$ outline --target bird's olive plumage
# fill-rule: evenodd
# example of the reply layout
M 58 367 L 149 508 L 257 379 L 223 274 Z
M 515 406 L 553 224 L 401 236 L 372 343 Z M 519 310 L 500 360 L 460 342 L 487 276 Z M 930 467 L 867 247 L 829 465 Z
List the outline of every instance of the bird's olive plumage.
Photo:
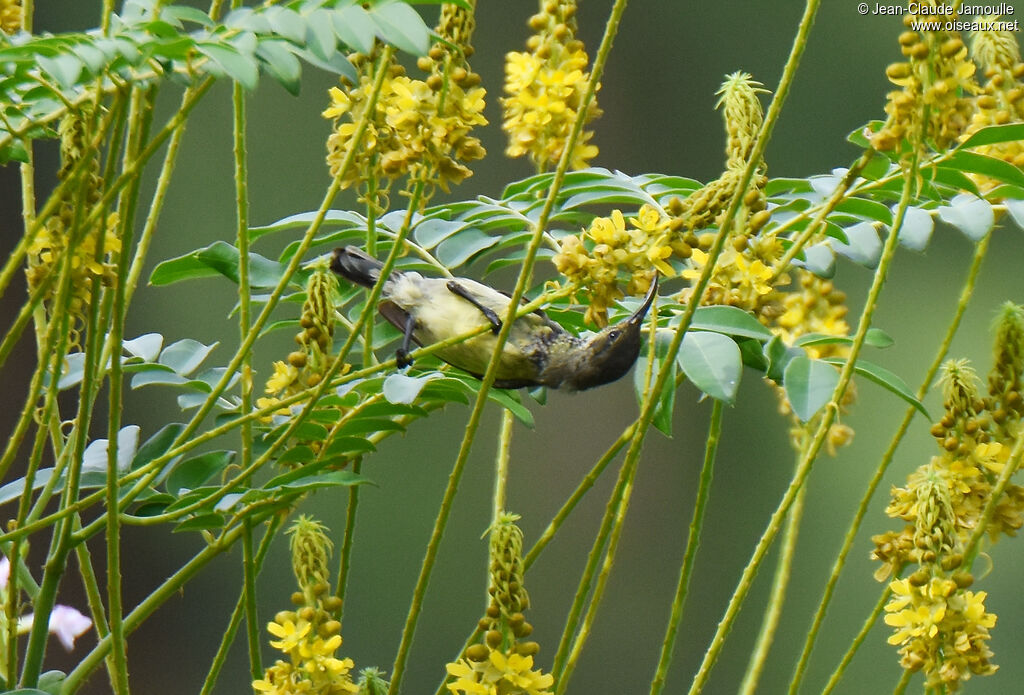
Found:
M 630 370 L 640 351 L 642 324 L 656 292 L 656 278 L 642 305 L 625 321 L 584 338 L 574 336 L 539 311 L 523 315 L 515 320 L 503 349 L 494 384 L 498 388 L 516 388 L 541 385 L 573 391 L 588 389 L 617 380 Z M 488 286 L 467 278 L 446 279 L 426 277 L 413 271 L 396 272 L 385 279 L 378 311 L 417 345 L 425 346 L 490 325 L 492 330 L 435 352 L 440 359 L 478 377 L 485 372 L 496 344 L 496 335 L 508 311 L 510 297 Z M 334 272 L 360 285 L 371 287 L 377 282 L 382 264 L 354 246 L 334 250 L 331 267 Z M 399 352 L 399 363 L 409 363 L 404 357 L 407 342 Z

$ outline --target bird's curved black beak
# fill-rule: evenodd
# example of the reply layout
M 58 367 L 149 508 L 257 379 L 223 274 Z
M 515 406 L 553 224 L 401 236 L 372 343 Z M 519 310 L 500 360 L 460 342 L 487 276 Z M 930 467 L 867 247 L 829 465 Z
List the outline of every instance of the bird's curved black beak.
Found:
M 653 303 L 654 298 L 657 293 L 660 274 L 656 271 L 648 291 L 644 298 L 643 302 L 631 316 L 623 322 L 626 325 L 639 328 Z

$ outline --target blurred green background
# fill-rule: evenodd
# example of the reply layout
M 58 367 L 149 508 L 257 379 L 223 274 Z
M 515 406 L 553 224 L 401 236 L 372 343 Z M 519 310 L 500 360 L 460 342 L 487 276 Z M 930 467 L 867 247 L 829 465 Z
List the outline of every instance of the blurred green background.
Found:
M 657 172 L 709 180 L 721 171 L 724 139 L 714 94 L 726 73 L 745 69 L 771 89 L 777 82 L 803 7 L 800 3 L 643 1 L 628 7 L 598 94 L 604 116 L 594 124 L 600 153 L 593 164 L 630 173 Z M 619 554 L 604 603 L 568 692 L 642 694 L 654 670 L 690 519 L 710 406 L 686 385 L 677 396 L 673 438 L 652 431 L 647 441 Z M 363 488 L 341 648 L 357 665 L 390 668 L 430 529 L 470 411 L 454 406 L 381 445 L 363 469 L 378 485 Z M 788 483 L 794 460 L 773 391 L 747 370 L 737 406 L 727 410 L 705 530 L 666 693 L 685 692 L 754 545 Z M 883 116 L 886 64 L 898 59 L 899 18 L 860 15 L 849 0 L 824 3 L 767 156 L 770 176 L 807 176 L 847 165 L 860 153 L 844 137 L 867 120 Z M 813 473 L 785 613 L 758 692 L 783 693 L 839 543 L 862 492 L 905 409 L 902 402 L 870 383 L 858 383 L 859 403 L 843 421 L 856 429 L 856 440 L 836 458 L 821 457 Z M 498 410 L 490 408 L 475 445 L 427 597 L 402 691 L 410 695 L 431 694 L 485 605 L 486 544 Z M 515 428 L 508 508 L 519 513 L 529 546 L 593 462 L 637 414 L 629 379 L 617 384 L 578 395 L 551 394 L 547 406 L 533 405 L 536 429 Z M 251 221 L 257 225 L 317 207 L 329 182 L 324 160 L 328 123 L 319 116 L 335 78 L 306 67 L 299 99 L 267 80 L 248 99 Z M 128 654 L 134 693 L 190 693 L 199 688 L 241 585 L 239 552 L 217 560 L 131 637 Z M 874 323 L 895 336 L 895 347 L 866 356 L 899 374 L 916 389 L 953 309 L 973 247 L 954 230 L 939 226 L 925 255 L 899 250 Z M 150 264 L 234 235 L 229 84 L 218 85 L 192 116 Z M 924 418 L 916 418 L 853 549 L 813 657 L 803 692 L 818 692 L 880 593 L 869 557 L 871 535 L 898 526 L 884 515 L 888 487 L 937 452 Z M 532 174 L 529 163 L 504 159 L 499 106 L 505 52 L 521 49 L 529 33 L 525 23 L 535 2 L 480 2 L 473 63 L 489 93 L 484 143 L 490 154 L 451 199 L 500 194 L 505 183 Z M 615 475 L 610 469 L 527 576 L 540 664 L 547 671 L 587 553 Z M 227 315 L 234 303 L 234 286 L 214 279 L 166 288 L 140 287 L 129 322 L 129 337 L 156 330 L 171 340 L 223 341 L 214 358 L 224 362 L 237 333 Z M 968 684 L 968 693 L 1016 692 L 1024 675 L 1018 637 L 1024 630 L 1019 578 L 1024 571 L 1020 542 L 1007 538 L 993 550 L 994 569 L 976 583 L 999 618 L 991 643 L 1000 672 Z M 979 284 L 950 355 L 971 358 L 981 374 L 990 367 L 990 321 L 999 302 L 1024 300 L 1020 230 L 1010 227 L 997 230 Z M 200 547 L 199 537 L 170 534 L 168 529 L 127 529 L 124 573 L 126 602 L 133 606 Z M 760 623 L 774 564 L 774 553 L 757 581 L 705 693 L 735 693 Z M 887 628 L 875 626 L 837 692 L 889 693 L 901 674 Z M 285 541 L 280 538 L 259 580 L 262 620 L 287 607 L 293 587 Z M 144 439 L 164 422 L 181 418 L 172 393 L 146 390 L 129 394 L 124 422 L 141 424 Z M 36 30 L 63 31 L 93 27 L 100 3 L 65 0 L 38 4 Z M 581 37 L 592 54 L 599 42 L 611 0 L 585 0 L 579 11 Z M 0 170 L 5 247 L 13 245 L 17 232 L 17 170 Z M 346 496 L 331 490 L 302 505 L 341 536 Z M 249 693 L 247 657 L 241 640 L 233 650 L 217 693 Z M 835 282 L 849 294 L 852 318 L 860 309 L 871 274 L 842 261 Z M 262 380 L 290 348 L 284 334 L 257 347 L 254 363 Z M 40 190 L 46 192 L 56 155 L 51 144 L 39 147 Z M 85 608 L 80 585 L 68 578 L 60 600 Z M 47 666 L 65 668 L 75 660 L 54 645 Z M 97 674 L 83 692 L 107 693 L 105 677 Z M 160 97 L 165 111 L 179 98 L 172 87 Z M 9 386 L 18 404 L 24 392 L 18 375 Z M 935 393 L 926 400 L 933 415 L 942 409 Z M 437 6 L 419 8 L 433 25 Z M 354 204 L 349 193 L 335 207 Z

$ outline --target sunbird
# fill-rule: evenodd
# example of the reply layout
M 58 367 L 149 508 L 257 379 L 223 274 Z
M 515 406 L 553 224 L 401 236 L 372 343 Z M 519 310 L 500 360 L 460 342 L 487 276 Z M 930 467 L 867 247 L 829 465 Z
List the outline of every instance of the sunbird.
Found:
M 434 352 L 440 359 L 481 379 L 494 352 L 497 335 L 508 312 L 510 296 L 472 279 L 426 277 L 415 271 L 394 271 L 384 282 L 378 309 L 382 316 L 404 333 L 402 342 L 396 353 L 396 362 L 400 368 L 410 365 L 409 352 L 411 342 L 426 346 L 490 325 L 490 331 Z M 640 351 L 642 324 L 657 292 L 656 275 L 641 305 L 628 319 L 586 337 L 574 336 L 539 310 L 517 317 L 500 357 L 494 386 L 506 389 L 540 386 L 580 391 L 612 382 L 626 374 L 635 362 Z M 383 264 L 355 246 L 334 249 L 331 266 L 334 272 L 352 282 L 370 288 L 377 284 Z

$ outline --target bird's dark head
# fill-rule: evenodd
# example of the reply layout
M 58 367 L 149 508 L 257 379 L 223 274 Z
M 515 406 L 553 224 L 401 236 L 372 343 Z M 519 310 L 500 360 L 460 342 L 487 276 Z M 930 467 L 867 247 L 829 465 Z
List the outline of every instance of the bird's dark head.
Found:
M 642 303 L 631 316 L 617 324 L 606 328 L 589 338 L 581 348 L 580 359 L 573 374 L 562 385 L 569 390 L 583 390 L 609 383 L 620 378 L 626 374 L 636 361 L 641 347 L 643 322 L 652 304 L 658 288 L 658 278 L 657 273 Z

